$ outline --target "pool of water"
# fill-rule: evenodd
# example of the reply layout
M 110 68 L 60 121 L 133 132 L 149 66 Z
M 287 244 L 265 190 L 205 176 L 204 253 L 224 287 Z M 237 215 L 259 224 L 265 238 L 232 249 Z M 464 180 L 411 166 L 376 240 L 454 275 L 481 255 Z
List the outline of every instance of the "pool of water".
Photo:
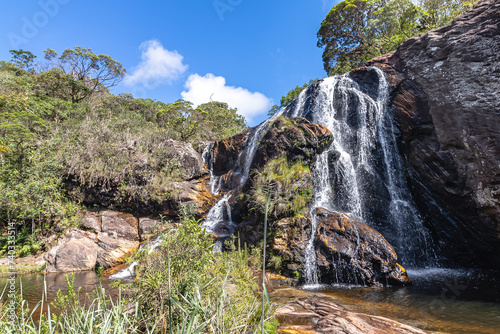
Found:
M 32 274 L 16 276 L 16 294 L 22 296 L 22 298 L 28 302 L 28 308 L 33 309 L 43 297 L 44 285 L 46 288 L 46 298 L 44 302 L 44 306 L 43 311 L 46 312 L 50 304 L 56 297 L 57 291 L 60 290 L 65 295 L 67 291 L 66 275 L 72 274 L 58 273 L 51 273 L 47 274 Z M 88 301 L 86 295 L 91 294 L 93 290 L 100 286 L 104 287 L 107 295 L 112 298 L 116 297 L 118 293 L 117 289 L 111 288 L 111 281 L 105 278 L 99 279 L 98 275 L 93 271 L 87 271 L 85 272 L 74 272 L 74 280 L 75 290 L 81 287 L 80 296 L 80 303 L 84 303 Z M 0 277 L 0 294 L 8 284 L 7 277 Z M 34 319 L 38 319 L 42 308 L 38 307 L 34 313 Z M 2 302 L 8 301 L 7 290 L 2 296 Z M 58 311 L 51 307 L 51 311 Z
M 419 269 L 407 271 L 414 284 L 410 287 L 401 287 L 379 288 L 340 285 L 308 287 L 309 290 L 317 291 L 332 297 L 348 309 L 352 311 L 384 316 L 422 329 L 437 333 L 500 333 L 500 285 L 497 278 L 499 274 L 466 270 L 438 269 Z

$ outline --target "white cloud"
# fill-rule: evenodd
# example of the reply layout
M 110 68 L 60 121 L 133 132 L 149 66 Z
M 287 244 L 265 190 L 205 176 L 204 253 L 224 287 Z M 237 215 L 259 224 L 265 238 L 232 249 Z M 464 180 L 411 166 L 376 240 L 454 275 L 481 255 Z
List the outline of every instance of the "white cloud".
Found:
M 209 73 L 204 76 L 197 74 L 193 74 L 189 76 L 185 84 L 186 90 L 181 92 L 182 98 L 197 105 L 211 101 L 227 102 L 230 107 L 238 109 L 238 113 L 244 116 L 250 123 L 254 117 L 268 111 L 272 105 L 272 100 L 259 92 L 253 92 L 241 87 L 227 86 L 225 77 L 217 76 L 211 73 Z
M 176 51 L 170 51 L 164 48 L 158 40 L 151 40 L 141 43 L 139 48 L 142 50 L 141 61 L 133 70 L 133 72 L 125 77 L 124 82 L 126 85 L 133 86 L 139 84 L 143 85 L 145 87 L 150 87 L 165 83 L 169 84 L 187 70 L 188 66 L 182 63 L 184 57 Z

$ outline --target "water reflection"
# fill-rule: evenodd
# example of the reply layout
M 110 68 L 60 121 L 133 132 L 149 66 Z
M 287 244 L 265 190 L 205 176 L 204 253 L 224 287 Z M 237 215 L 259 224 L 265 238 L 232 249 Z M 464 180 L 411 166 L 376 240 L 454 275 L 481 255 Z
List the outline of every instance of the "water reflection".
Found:
M 29 309 L 33 309 L 42 298 L 44 290 L 44 285 L 46 286 L 47 298 L 44 302 L 44 312 L 46 312 L 50 303 L 56 298 L 57 291 L 60 289 L 64 296 L 67 292 L 66 275 L 72 275 L 61 273 L 50 273 L 48 274 L 34 274 L 24 275 L 16 277 L 16 294 L 21 295 L 23 299 L 27 301 Z M 80 296 L 80 303 L 83 304 L 88 301 L 87 294 L 91 295 L 93 290 L 100 286 L 104 287 L 108 296 L 112 298 L 116 297 L 118 292 L 110 286 L 111 282 L 106 279 L 99 280 L 97 274 L 93 271 L 77 272 L 73 273 L 75 290 L 81 287 Z M 7 277 L 0 277 L 0 287 L 2 291 L 7 284 Z M 39 309 L 33 314 L 37 320 L 41 310 Z M 7 301 L 7 296 L 5 293 L 2 297 L 3 302 Z M 53 306 L 50 311 L 54 311 Z
M 382 316 L 415 326 L 425 330 L 449 333 L 500 333 L 500 292 L 495 273 L 491 273 L 444 269 L 426 269 L 422 270 L 409 270 L 408 274 L 413 279 L 413 286 L 407 287 L 374 288 L 368 287 L 331 287 L 321 292 L 326 294 L 338 300 L 344 306 L 352 311 L 372 314 Z

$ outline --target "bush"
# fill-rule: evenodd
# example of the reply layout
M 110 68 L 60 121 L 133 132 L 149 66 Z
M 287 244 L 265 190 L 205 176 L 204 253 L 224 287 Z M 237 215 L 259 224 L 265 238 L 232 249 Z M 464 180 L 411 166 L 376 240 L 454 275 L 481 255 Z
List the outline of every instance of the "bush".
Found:
M 162 331 L 168 331 L 171 325 L 175 332 L 179 332 L 187 326 L 200 329 L 204 333 L 243 333 L 254 332 L 260 328 L 261 310 L 256 282 L 249 268 L 252 262 L 257 260 L 246 249 L 216 254 L 212 253 L 212 237 L 207 235 L 201 230 L 197 221 L 190 220 L 183 223 L 176 232 L 166 235 L 162 245 L 162 250 L 147 256 L 139 260 L 137 285 L 134 289 L 136 299 L 144 313 L 148 313 L 148 317 L 143 319 L 145 327 L 155 326 Z M 267 304 L 265 313 L 270 321 L 271 307 Z
M 310 168 L 301 159 L 290 163 L 284 155 L 268 162 L 261 170 L 256 172 L 251 195 L 251 200 L 254 210 L 261 211 L 264 206 L 269 188 L 273 188 L 273 197 L 271 211 L 274 212 L 276 217 L 293 216 L 299 216 L 304 215 L 308 204 L 312 197 L 312 182 Z

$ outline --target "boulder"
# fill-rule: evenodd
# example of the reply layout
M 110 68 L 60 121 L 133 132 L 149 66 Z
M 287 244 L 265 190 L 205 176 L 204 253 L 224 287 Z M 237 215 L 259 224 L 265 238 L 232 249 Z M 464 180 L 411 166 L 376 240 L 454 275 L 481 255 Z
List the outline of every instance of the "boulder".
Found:
M 123 239 L 116 239 L 104 233 L 99 233 L 97 245 L 99 246 L 96 253 L 97 261 L 97 265 L 104 268 L 108 268 L 116 265 L 121 263 L 126 260 L 127 257 L 133 254 L 139 245 L 139 241 L 134 241 Z
M 102 231 L 101 228 L 101 215 L 98 214 L 90 211 L 83 211 L 83 216 L 81 220 L 81 224 L 82 228 L 89 230 L 96 233 Z
M 133 216 L 133 215 L 116 211 L 102 211 L 102 232 L 116 239 L 121 238 L 132 241 L 139 241 L 138 224 L 138 219 Z
M 46 254 L 46 272 L 64 272 L 79 271 L 92 270 L 96 267 L 98 245 L 90 239 L 84 237 L 76 239 L 71 239 L 52 249 Z
M 304 118 L 288 118 L 283 116 L 276 119 L 269 127 L 260 141 L 253 160 L 250 167 L 251 170 L 259 169 L 272 159 L 285 155 L 290 162 L 298 158 L 311 164 L 313 156 L 322 152 L 331 143 L 333 138 L 329 130 L 325 127 L 321 125 L 313 123 Z M 238 161 L 245 161 L 248 148 L 245 144 L 247 136 L 251 136 L 256 129 L 256 127 L 243 133 L 215 142 L 212 149 L 213 157 L 213 171 L 214 175 L 222 178 L 222 187 L 226 190 L 231 190 L 239 186 L 241 182 L 241 172 L 234 169 L 239 165 Z
M 277 333 L 305 333 L 309 334 L 322 333 L 363 334 L 394 333 L 392 334 L 425 334 L 426 332 L 411 326 L 406 325 L 383 317 L 351 312 L 346 309 L 335 302 L 332 298 L 315 296 L 297 300 L 280 307 L 276 310 L 274 316 L 281 322 Z
M 204 170 L 204 163 L 202 158 L 200 154 L 196 152 L 191 143 L 172 140 L 166 140 L 166 146 L 170 147 L 171 151 L 168 155 L 168 159 L 177 161 L 177 162 L 182 169 L 182 177 L 184 180 L 188 180 L 199 177 L 201 176 Z
M 138 228 L 140 240 L 143 241 L 150 237 L 154 236 L 155 232 L 157 232 L 159 227 L 159 221 L 146 217 L 141 217 L 143 218 L 139 218 L 139 223 Z
M 393 248 L 380 233 L 367 225 L 345 214 L 332 212 L 319 208 L 312 213 L 316 222 L 316 235 L 313 243 L 318 267 L 319 280 L 323 283 L 343 283 L 372 286 L 384 285 L 407 285 L 412 283 L 404 270 L 397 262 L 397 256 Z M 274 236 L 272 242 L 273 252 L 282 258 L 284 270 L 290 272 L 297 271 L 303 273 L 304 268 L 306 248 L 310 238 L 313 219 L 308 217 L 300 217 L 298 218 L 285 218 L 270 228 L 270 234 Z
M 408 171 L 408 180 L 414 197 L 427 225 L 439 243 L 443 245 L 441 252 L 454 264 L 500 269 L 500 135 L 500 101 L 498 94 L 500 86 L 500 7 L 496 0 L 482 0 L 471 10 L 445 26 L 411 38 L 403 43 L 395 52 L 372 60 L 367 65 L 381 67 L 387 73 L 391 83 L 392 106 L 398 127 L 401 133 L 398 144 Z

